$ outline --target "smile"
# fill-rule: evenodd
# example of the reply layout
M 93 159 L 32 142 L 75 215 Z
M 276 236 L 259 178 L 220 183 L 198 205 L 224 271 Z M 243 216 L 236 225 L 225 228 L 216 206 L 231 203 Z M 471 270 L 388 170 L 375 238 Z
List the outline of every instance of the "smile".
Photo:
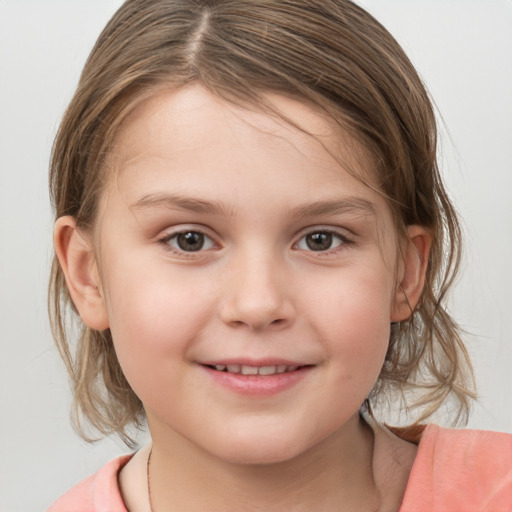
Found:
M 271 397 L 295 386 L 309 375 L 316 365 L 298 363 L 294 364 L 283 364 L 287 361 L 262 361 L 258 364 L 241 364 L 245 361 L 226 361 L 222 364 L 218 361 L 209 361 L 200 365 L 215 383 L 237 394 L 257 399 Z
M 268 376 L 296 371 L 301 366 L 293 365 L 282 365 L 260 366 L 254 366 L 234 364 L 222 365 L 224 364 L 217 364 L 209 367 L 218 371 L 228 373 L 246 375 L 253 375 Z

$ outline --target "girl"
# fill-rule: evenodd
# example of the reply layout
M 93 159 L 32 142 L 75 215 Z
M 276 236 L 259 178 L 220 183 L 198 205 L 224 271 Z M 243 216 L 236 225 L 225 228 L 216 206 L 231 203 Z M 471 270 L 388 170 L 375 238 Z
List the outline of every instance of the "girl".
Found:
M 465 418 L 472 395 L 470 364 L 456 325 L 444 308 L 444 299 L 459 266 L 460 232 L 454 209 L 444 189 L 436 164 L 436 126 L 432 106 L 417 73 L 392 36 L 370 15 L 348 0 L 128 0 L 107 25 L 91 54 L 55 141 L 50 178 L 57 219 L 54 238 L 56 253 L 50 290 L 53 331 L 72 378 L 78 414 L 104 434 L 116 433 L 130 443 L 130 428 L 147 420 L 152 443 L 132 456 L 117 458 L 57 501 L 51 511 L 355 510 L 406 511 L 512 510 L 512 438 L 506 434 L 448 430 L 424 423 L 448 398 L 457 418 Z M 390 429 L 381 422 L 386 403 L 394 407 L 401 399 L 412 418 L 409 428 Z M 69 307 L 80 317 L 77 348 L 71 342 L 76 329 L 65 314 Z

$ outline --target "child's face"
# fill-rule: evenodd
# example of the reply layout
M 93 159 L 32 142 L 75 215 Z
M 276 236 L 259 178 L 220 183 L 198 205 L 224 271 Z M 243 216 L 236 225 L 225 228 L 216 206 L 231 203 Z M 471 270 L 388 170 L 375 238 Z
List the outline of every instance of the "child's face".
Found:
M 343 161 L 357 168 L 366 162 L 326 119 L 300 103 L 278 97 L 271 98 L 286 115 L 320 137 L 315 139 L 282 122 L 224 103 L 198 85 L 162 94 L 144 103 L 125 123 L 114 151 L 115 179 L 107 186 L 100 208 L 97 229 L 98 266 L 105 309 L 119 360 L 128 380 L 144 404 L 153 435 L 186 440 L 222 459 L 245 462 L 269 462 L 289 459 L 354 426 L 360 406 L 378 378 L 388 346 L 390 320 L 395 318 L 397 238 L 389 208 L 383 198 L 342 169 L 326 150 L 335 152 Z M 245 376 L 238 371 L 253 372 L 257 369 L 275 375 Z

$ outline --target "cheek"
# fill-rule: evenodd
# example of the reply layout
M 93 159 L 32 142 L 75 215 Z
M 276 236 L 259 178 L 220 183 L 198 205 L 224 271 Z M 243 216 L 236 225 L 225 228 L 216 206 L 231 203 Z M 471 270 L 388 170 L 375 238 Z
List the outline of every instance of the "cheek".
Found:
M 115 268 L 110 270 L 106 298 L 110 327 L 117 355 L 123 371 L 133 388 L 138 392 L 141 384 L 145 385 L 146 379 L 141 380 L 141 376 L 147 375 L 164 365 L 163 372 L 169 374 L 178 363 L 188 359 L 188 353 L 204 327 L 213 301 L 206 301 L 204 297 L 211 297 L 207 290 L 197 288 L 193 282 L 184 283 L 180 282 L 179 276 L 173 276 L 153 266 L 147 270 L 123 271 L 124 266 L 120 260 Z M 136 268 L 133 264 L 130 269 Z
M 377 271 L 357 274 L 348 272 L 346 277 L 338 279 L 334 285 L 332 281 L 323 287 L 323 293 L 317 292 L 311 304 L 311 317 L 320 338 L 324 340 L 328 352 L 337 365 L 343 365 L 346 370 L 341 377 L 360 380 L 366 376 L 371 380 L 377 378 L 385 358 L 389 341 L 391 304 L 390 297 L 390 281 L 386 275 Z
M 112 330 L 128 334 L 137 333 L 142 343 L 156 343 L 161 336 L 168 340 L 170 335 L 181 337 L 182 330 L 199 321 L 210 301 L 204 300 L 212 294 L 208 287 L 208 281 L 199 276 L 195 276 L 193 272 L 183 272 L 177 271 L 165 261 L 156 263 L 149 261 L 145 264 L 144 258 L 134 258 L 127 261 L 120 260 L 108 270 L 107 295 L 107 310 Z M 157 333 L 161 334 L 155 339 Z

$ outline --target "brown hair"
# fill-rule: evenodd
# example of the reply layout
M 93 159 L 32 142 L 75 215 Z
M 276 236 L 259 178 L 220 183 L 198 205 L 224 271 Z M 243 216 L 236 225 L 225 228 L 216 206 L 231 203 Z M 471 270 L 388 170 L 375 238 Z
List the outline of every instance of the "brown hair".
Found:
M 54 143 L 50 174 L 51 193 L 57 216 L 73 215 L 82 230 L 92 228 L 107 166 L 105 162 L 119 127 L 136 105 L 160 88 L 178 87 L 197 80 L 223 99 L 264 108 L 264 93 L 272 92 L 300 98 L 325 111 L 373 155 L 379 191 L 388 199 L 398 231 L 404 234 L 406 225 L 417 224 L 428 227 L 434 237 L 422 299 L 410 319 L 392 328 L 388 353 L 378 383 L 369 400 L 376 405 L 395 391 L 421 390 L 412 405 L 421 407 L 417 422 L 429 417 L 451 395 L 457 401 L 456 417 L 467 415 L 472 382 L 471 366 L 457 326 L 443 305 L 460 263 L 460 229 L 455 212 L 442 183 L 436 160 L 436 119 L 429 97 L 416 71 L 396 41 L 372 16 L 349 0 L 127 0 L 101 34 L 85 66 L 77 90 L 67 110 Z M 110 331 L 93 331 L 81 322 L 71 301 L 59 263 L 54 259 L 50 284 L 50 316 L 55 339 L 69 370 L 73 385 L 78 425 L 82 415 L 103 434 L 115 432 L 128 441 L 127 426 L 140 424 L 144 417 L 142 404 L 125 380 L 113 347 Z M 75 333 L 76 346 L 69 342 Z

